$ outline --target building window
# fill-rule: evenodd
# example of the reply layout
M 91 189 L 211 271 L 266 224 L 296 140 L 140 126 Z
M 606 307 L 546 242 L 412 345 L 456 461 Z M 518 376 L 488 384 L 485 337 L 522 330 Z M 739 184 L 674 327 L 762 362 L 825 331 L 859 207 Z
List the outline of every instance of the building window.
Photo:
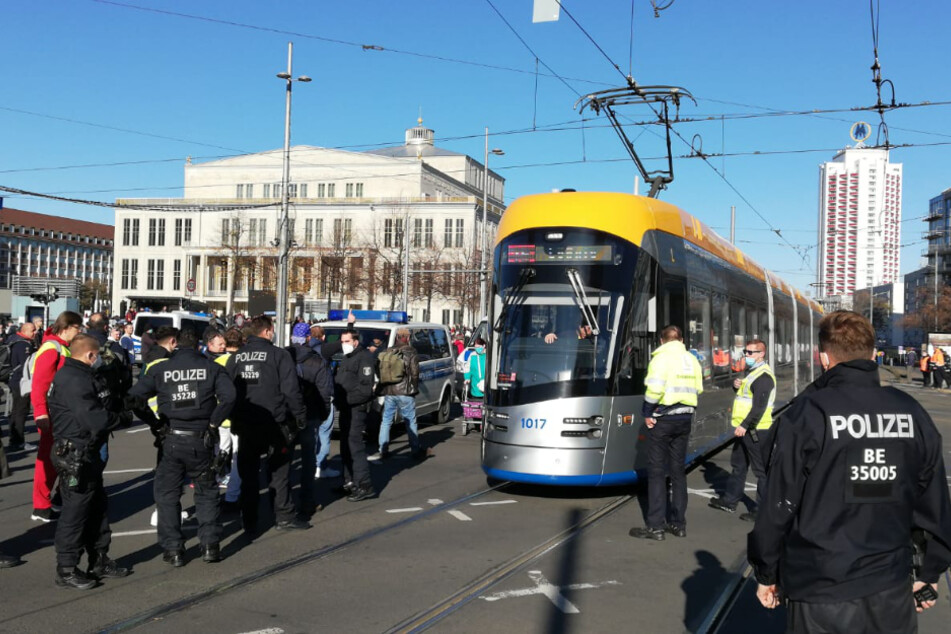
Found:
M 418 219 L 414 219 L 412 246 L 417 248 L 422 245 L 422 231 L 423 223 L 422 219 L 416 218 Z
M 264 246 L 266 243 L 266 226 L 267 222 L 266 219 L 259 219 L 258 227 L 257 242 L 257 246 Z
M 184 245 L 188 246 L 191 244 L 192 236 L 192 219 L 189 218 L 184 220 L 184 230 L 183 235 Z
M 173 261 L 173 269 L 172 286 L 172 290 L 177 291 L 181 291 L 181 280 L 182 262 L 179 258 Z
M 282 186 L 279 182 L 272 185 L 273 195 L 274 198 L 282 198 Z
M 335 183 L 331 183 L 327 184 L 327 197 L 332 198 L 336 197 L 335 196 Z
M 303 198 L 307 198 L 308 194 L 308 185 L 306 184 L 301 184 L 299 185 L 300 197 Z
M 352 183 L 346 183 L 345 188 L 345 195 L 348 199 L 349 198 L 353 197 L 354 193 L 354 184 Z
M 263 197 L 266 198 L 270 198 L 271 190 L 271 185 L 270 183 L 267 183 L 263 184 Z
M 127 218 L 123 220 L 123 246 L 131 246 L 131 219 Z
M 425 221 L 424 242 L 424 246 L 428 248 L 434 248 L 433 229 L 434 223 L 433 219 L 426 219 Z
M 442 322 L 445 326 L 450 324 L 450 310 L 448 309 L 443 309 L 442 312 Z
M 309 218 L 305 220 L 305 226 L 303 240 L 303 245 L 312 245 L 313 227 L 314 219 Z
M 297 184 L 293 183 L 288 183 L 288 198 L 297 198 Z
M 230 223 L 229 219 L 222 219 L 221 224 L 221 229 L 220 242 L 222 246 L 227 246 L 231 243 L 229 230 L 230 228 Z
M 237 184 L 236 187 L 236 198 L 240 198 L 239 199 L 244 197 L 244 184 Z
M 355 192 L 355 196 L 359 198 L 363 197 L 363 183 L 356 183 L 355 186 L 356 191 Z
M 455 219 L 455 247 L 464 247 L 464 219 Z
M 258 224 L 258 219 L 252 217 L 248 222 L 248 244 L 252 246 L 256 245 L 257 228 Z
M 393 227 L 394 219 L 384 219 L 384 247 L 393 247 Z
M 149 246 L 165 246 L 165 219 L 153 219 L 155 218 L 149 220 Z
M 452 238 L 453 232 L 453 220 L 446 218 L 444 226 L 444 248 L 452 247 L 453 242 Z
M 317 197 L 320 198 L 324 198 L 325 196 L 325 184 L 321 183 L 317 185 Z
M 157 272 L 157 263 L 161 260 L 149 259 L 147 261 L 147 290 L 157 290 L 156 282 Z
M 183 228 L 184 220 L 180 218 L 175 218 L 174 241 L 174 246 L 182 246 L 183 242 Z
M 133 265 L 137 264 L 136 260 L 123 259 L 121 266 L 121 290 L 135 289 L 135 285 L 133 269 Z
M 352 238 L 352 219 L 334 219 L 334 246 L 339 247 L 343 246 L 344 247 L 349 246 Z

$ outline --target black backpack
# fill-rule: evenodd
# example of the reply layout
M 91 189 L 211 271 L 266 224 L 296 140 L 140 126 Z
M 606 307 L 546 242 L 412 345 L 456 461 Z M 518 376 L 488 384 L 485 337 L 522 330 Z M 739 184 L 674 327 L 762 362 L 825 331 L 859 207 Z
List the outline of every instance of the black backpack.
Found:
M 4 343 L 0 345 L 0 382 L 5 383 L 9 381 L 10 377 L 15 369 L 12 365 L 11 360 L 11 351 L 10 344 Z

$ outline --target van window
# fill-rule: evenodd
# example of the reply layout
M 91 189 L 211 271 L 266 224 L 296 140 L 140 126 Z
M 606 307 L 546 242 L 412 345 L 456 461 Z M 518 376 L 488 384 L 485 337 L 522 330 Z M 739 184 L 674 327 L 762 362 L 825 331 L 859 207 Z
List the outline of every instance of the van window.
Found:
M 434 353 L 435 358 L 447 358 L 451 357 L 450 345 L 445 331 L 441 329 L 435 329 L 431 331 L 431 336 Z
M 136 317 L 134 334 L 140 337 L 145 333 L 151 330 L 154 330 L 162 326 L 169 326 L 173 325 L 173 321 L 171 317 L 154 317 L 148 316 L 144 317 L 140 315 Z
M 199 320 L 182 318 L 181 323 L 180 330 L 192 330 L 200 340 L 209 325 L 209 322 Z
M 417 352 L 420 362 L 431 360 L 434 355 L 433 348 L 430 337 L 430 331 L 421 329 L 417 330 L 415 329 L 411 331 L 411 344 Z

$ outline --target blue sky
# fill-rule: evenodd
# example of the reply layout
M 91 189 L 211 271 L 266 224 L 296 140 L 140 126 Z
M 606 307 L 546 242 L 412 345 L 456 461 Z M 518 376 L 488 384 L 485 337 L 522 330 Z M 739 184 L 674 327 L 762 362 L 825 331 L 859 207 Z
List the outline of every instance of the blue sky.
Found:
M 283 142 L 283 84 L 274 75 L 285 68 L 287 41 L 295 41 L 294 70 L 315 80 L 294 90 L 293 143 L 334 147 L 398 144 L 421 110 L 426 124 L 436 130 L 437 145 L 482 158 L 484 126 L 497 133 L 538 128 L 532 132 L 493 135 L 490 145 L 506 150 L 491 166 L 506 178 L 506 199 L 568 186 L 581 190 L 632 191 L 635 169 L 620 144 L 604 118 L 584 122 L 573 107 L 580 93 L 621 85 L 622 77 L 564 12 L 557 23 L 531 24 L 532 0 L 491 0 L 534 53 L 528 51 L 486 0 L 259 1 L 243 0 L 48 0 L 7 0 L 0 5 L 0 88 L 0 185 L 109 203 L 117 197 L 180 197 L 185 156 L 201 159 L 278 148 Z M 655 19 L 649 0 L 634 0 L 633 40 L 631 36 L 631 1 L 566 1 L 564 5 L 620 68 L 641 83 L 685 86 L 699 101 L 681 108 L 685 117 L 864 107 L 876 102 L 869 67 L 873 60 L 869 3 L 863 0 L 772 2 L 760 0 L 677 0 Z M 849 125 L 859 119 L 878 124 L 877 114 L 844 112 L 814 116 L 787 116 L 678 124 L 677 129 L 686 140 L 700 135 L 706 153 L 787 152 L 710 159 L 739 194 L 701 159 L 676 160 L 676 181 L 661 196 L 728 234 L 730 205 L 737 205 L 738 243 L 754 258 L 803 289 L 814 280 L 819 164 L 850 142 Z M 895 82 L 897 102 L 951 101 L 948 55 L 942 51 L 951 19 L 951 3 L 944 0 L 886 2 L 881 6 L 879 52 L 883 76 Z M 918 267 L 928 199 L 951 186 L 950 154 L 951 140 L 948 106 L 903 109 L 886 114 L 892 144 L 918 144 L 892 152 L 892 161 L 904 164 L 902 272 Z M 112 209 L 6 196 L 6 206 L 112 223 Z M 650 131 L 636 142 L 642 156 L 659 157 L 664 147 Z M 543 75 L 535 76 L 535 56 L 565 80 Z M 631 121 L 649 120 L 649 110 L 627 110 Z M 776 228 L 808 258 L 804 260 L 769 228 Z M 200 16 L 196 19 L 137 9 L 132 6 Z M 675 139 L 674 155 L 690 154 L 688 146 Z M 363 50 L 362 43 L 386 50 Z

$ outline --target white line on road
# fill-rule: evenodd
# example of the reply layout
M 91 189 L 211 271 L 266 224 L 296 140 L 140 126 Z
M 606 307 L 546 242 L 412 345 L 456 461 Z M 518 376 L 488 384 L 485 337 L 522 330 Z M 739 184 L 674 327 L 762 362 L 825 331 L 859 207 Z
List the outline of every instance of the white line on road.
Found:
M 697 489 L 687 488 L 688 493 L 700 496 L 709 499 L 716 497 L 716 496 L 712 489 Z
M 284 634 L 284 630 L 280 628 L 267 628 L 260 630 L 255 631 L 240 633 L 243 634 Z
M 433 506 L 437 506 L 442 504 L 444 503 L 442 500 L 433 498 L 428 500 L 427 499 L 427 503 Z
M 421 507 L 410 507 L 409 508 L 393 509 L 389 509 L 385 511 L 388 513 L 398 513 L 415 512 L 423 510 Z
M 154 468 L 137 468 L 135 469 L 114 470 L 102 472 L 105 475 L 120 474 L 133 473 L 141 473 L 154 471 Z
M 449 510 L 448 513 L 454 517 L 461 521 L 472 521 L 472 518 L 468 516 L 462 512 L 457 510 Z
M 149 430 L 151 428 L 150 427 L 146 425 L 144 426 L 139 428 L 128 430 L 127 429 L 126 433 L 131 434 Z
M 581 611 L 561 594 L 561 590 L 570 590 L 593 589 L 610 585 L 621 585 L 618 581 L 612 580 L 596 583 L 585 583 L 573 584 L 561 587 L 551 584 L 540 571 L 528 571 L 528 575 L 536 586 L 532 587 L 500 592 L 479 597 L 484 600 L 490 602 L 502 599 L 529 596 L 539 594 L 543 595 L 547 598 L 563 613 L 576 614 Z
M 136 536 L 140 535 L 155 534 L 157 533 L 157 529 L 146 529 L 144 530 L 139 530 L 119 532 L 114 532 L 110 535 L 113 537 Z
M 498 505 L 517 503 L 517 500 L 506 499 L 508 500 L 493 501 L 481 502 L 471 502 L 470 505 L 473 506 Z

